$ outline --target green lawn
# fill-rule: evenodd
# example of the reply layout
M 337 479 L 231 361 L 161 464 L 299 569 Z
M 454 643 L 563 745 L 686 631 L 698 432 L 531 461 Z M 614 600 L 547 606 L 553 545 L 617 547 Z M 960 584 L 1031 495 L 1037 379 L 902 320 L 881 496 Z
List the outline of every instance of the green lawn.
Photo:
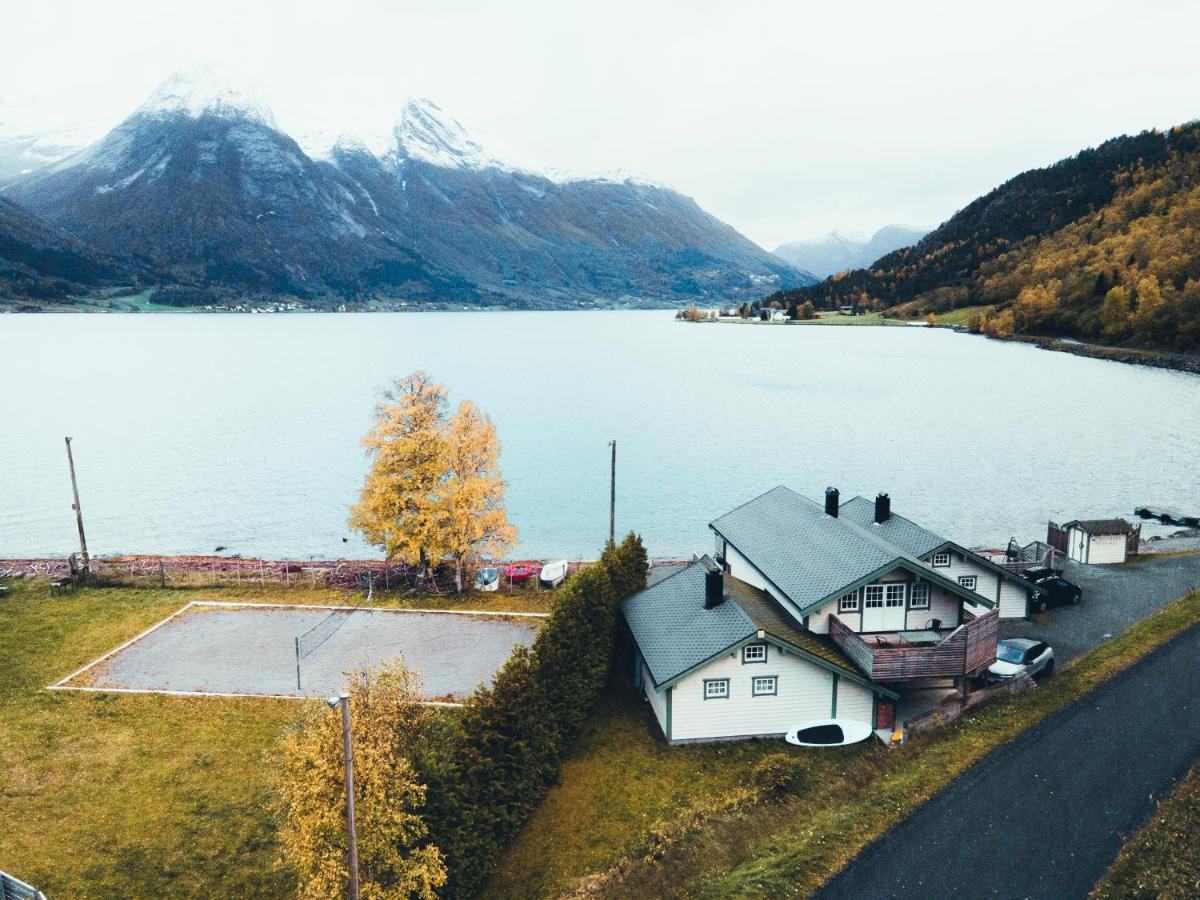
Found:
M 1150 822 L 1129 840 L 1107 875 L 1097 884 L 1092 896 L 1107 900 L 1121 898 L 1194 898 L 1200 896 L 1200 764 L 1197 764 L 1161 805 Z
M 0 867 L 38 886 L 50 897 L 277 897 L 294 892 L 293 875 L 277 865 L 276 828 L 269 810 L 277 742 L 282 729 L 297 716 L 296 701 L 190 698 L 48 691 L 44 688 L 193 600 L 259 600 L 283 603 L 345 603 L 353 599 L 343 592 L 277 587 L 179 589 L 89 588 L 51 598 L 46 580 L 13 582 L 0 604 L 0 818 Z M 451 597 L 381 600 L 385 604 L 522 609 L 545 608 L 548 593 L 519 600 L 480 594 L 460 604 Z
M 995 307 L 993 306 L 972 306 L 955 309 L 945 313 L 935 314 L 936 325 L 949 326 L 966 326 L 972 316 L 978 313 L 989 314 Z

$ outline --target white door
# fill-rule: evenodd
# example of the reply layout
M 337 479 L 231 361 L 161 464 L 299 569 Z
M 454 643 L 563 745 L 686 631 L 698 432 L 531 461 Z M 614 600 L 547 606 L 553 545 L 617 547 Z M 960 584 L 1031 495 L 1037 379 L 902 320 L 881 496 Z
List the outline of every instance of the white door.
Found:
M 885 619 L 885 601 L 883 585 L 868 585 L 864 590 L 863 607 L 861 631 L 870 632 L 886 630 Z
M 905 630 L 905 605 L 906 583 L 890 583 L 885 585 L 884 630 L 895 631 Z

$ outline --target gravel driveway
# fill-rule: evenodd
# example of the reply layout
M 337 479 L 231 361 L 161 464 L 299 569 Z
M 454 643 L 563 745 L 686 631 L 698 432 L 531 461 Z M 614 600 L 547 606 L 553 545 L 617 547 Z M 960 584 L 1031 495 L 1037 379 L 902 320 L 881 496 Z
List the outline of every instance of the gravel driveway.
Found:
M 1083 599 L 1078 606 L 1052 607 L 1047 613 L 1037 616 L 1045 623 L 1023 620 L 1000 620 L 1000 637 L 1035 637 L 1048 642 L 1054 648 L 1056 659 L 1064 662 L 1115 636 L 1171 601 L 1200 586 L 1200 554 L 1161 559 L 1148 558 L 1143 562 L 1121 565 L 1083 565 L 1068 561 L 1063 575 L 1083 588 Z

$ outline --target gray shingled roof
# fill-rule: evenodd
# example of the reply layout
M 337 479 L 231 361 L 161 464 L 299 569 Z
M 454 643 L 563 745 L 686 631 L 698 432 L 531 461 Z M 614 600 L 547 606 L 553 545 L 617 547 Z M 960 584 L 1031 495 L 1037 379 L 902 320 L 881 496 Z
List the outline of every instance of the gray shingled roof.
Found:
M 756 626 L 736 603 L 725 602 L 712 609 L 705 609 L 705 568 L 698 562 L 694 562 L 686 568 L 625 600 L 622 605 L 623 612 L 656 686 L 660 685 L 740 641 L 756 634 Z
M 887 521 L 878 525 L 874 521 L 875 502 L 859 495 L 839 505 L 839 516 L 860 526 L 869 529 L 897 548 L 913 556 L 920 558 L 937 548 L 947 543 L 946 539 L 919 526 L 904 517 L 891 513 Z
M 780 485 L 712 522 L 711 526 L 743 555 L 752 560 L 756 568 L 793 602 L 802 609 L 903 556 L 903 552 L 868 534 L 853 522 L 825 515 L 823 506 Z

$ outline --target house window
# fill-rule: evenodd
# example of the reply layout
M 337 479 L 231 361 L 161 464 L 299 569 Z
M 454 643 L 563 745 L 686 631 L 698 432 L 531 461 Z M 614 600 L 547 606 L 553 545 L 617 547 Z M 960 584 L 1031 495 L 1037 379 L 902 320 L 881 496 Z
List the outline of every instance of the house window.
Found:
M 888 583 L 884 586 L 886 590 L 886 606 L 893 608 L 904 605 L 906 584 L 902 583 Z
M 751 644 L 743 647 L 743 663 L 765 663 L 767 660 L 767 648 L 766 644 Z
M 977 581 L 977 576 L 971 575 L 967 576 L 958 576 L 958 583 L 963 587 L 969 590 L 976 591 Z
M 704 700 L 729 698 L 729 679 L 706 679 L 704 682 Z
M 909 608 L 917 610 L 925 610 L 929 609 L 929 585 L 925 582 L 915 582 L 912 587 Z
M 752 696 L 777 695 L 777 676 L 765 676 L 752 678 Z
M 838 613 L 855 613 L 859 611 L 859 599 L 857 591 L 843 595 L 838 601 Z
M 949 553 L 935 553 L 932 558 L 932 565 L 935 567 L 948 567 L 952 561 Z
M 865 586 L 864 593 L 864 606 L 869 609 L 872 608 L 880 608 L 883 606 L 884 592 L 884 586 L 880 584 L 874 584 Z

